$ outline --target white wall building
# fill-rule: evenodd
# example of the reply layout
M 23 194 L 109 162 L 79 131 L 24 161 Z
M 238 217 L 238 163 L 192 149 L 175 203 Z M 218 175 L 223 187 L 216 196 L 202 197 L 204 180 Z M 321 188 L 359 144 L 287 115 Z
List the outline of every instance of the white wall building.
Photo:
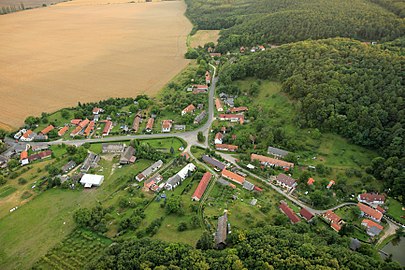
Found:
M 103 183 L 104 179 L 104 176 L 102 175 L 84 174 L 81 179 L 80 182 L 86 188 L 90 188 L 93 186 L 99 186 Z

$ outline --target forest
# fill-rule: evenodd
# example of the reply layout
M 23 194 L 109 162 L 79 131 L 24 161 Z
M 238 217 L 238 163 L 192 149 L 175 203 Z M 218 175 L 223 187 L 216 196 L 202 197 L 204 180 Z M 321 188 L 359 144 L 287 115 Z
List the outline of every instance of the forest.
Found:
M 405 128 L 405 111 L 404 100 L 405 96 L 403 76 L 403 71 L 405 67 L 405 59 L 396 53 L 350 39 L 338 38 L 314 41 L 305 41 L 286 45 L 249 56 L 241 58 L 223 66 L 220 79 L 220 85 L 230 85 L 232 81 L 249 77 L 257 77 L 263 79 L 270 79 L 282 82 L 283 91 L 296 100 L 300 113 L 296 123 L 301 127 L 316 127 L 342 135 L 355 143 L 378 151 L 381 157 L 373 161 L 367 171 L 379 179 L 384 180 L 385 188 L 392 188 L 392 195 L 397 196 L 405 194 Z
M 340 1 L 316 0 L 303 1 L 293 0 L 260 0 L 256 1 L 244 0 L 215 1 L 195 0 L 186 0 L 188 7 L 187 14 L 197 29 L 223 29 L 217 50 L 223 53 L 241 46 L 248 46 L 270 44 L 281 44 L 309 39 L 320 39 L 334 37 L 349 37 L 367 41 L 383 41 L 392 40 L 405 34 L 405 21 L 389 10 L 395 9 L 401 14 L 400 5 L 389 4 L 381 0 L 374 0 L 385 4 L 378 5 L 365 0 Z
M 203 234 L 197 245 L 197 249 L 181 243 L 168 243 L 158 240 L 146 238 L 127 240 L 113 244 L 101 254 L 102 260 L 95 259 L 89 264 L 88 269 L 197 269 L 321 269 L 401 269 L 397 262 L 385 262 L 377 259 L 377 255 L 371 246 L 364 244 L 354 253 L 348 248 L 350 240 L 346 237 L 341 237 L 325 227 L 313 229 L 307 224 L 301 223 L 294 226 L 289 225 L 281 226 L 265 226 L 261 224 L 250 230 L 242 230 L 233 232 L 228 237 L 230 248 L 223 250 L 212 249 L 212 236 L 208 233 Z

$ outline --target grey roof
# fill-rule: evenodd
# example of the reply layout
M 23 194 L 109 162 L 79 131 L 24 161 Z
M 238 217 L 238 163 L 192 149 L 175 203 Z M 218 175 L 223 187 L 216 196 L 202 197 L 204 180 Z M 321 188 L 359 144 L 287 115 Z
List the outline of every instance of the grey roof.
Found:
M 216 182 L 222 185 L 227 186 L 231 183 L 230 182 L 221 177 L 222 178 L 219 178 Z
M 281 149 L 269 146 L 268 149 L 268 154 L 271 154 L 279 156 L 284 157 L 289 154 L 289 152 Z
M 228 98 L 224 101 L 228 106 L 233 107 L 234 105 L 234 98 L 228 97 L 230 98 Z
M 91 167 L 95 167 L 97 164 L 100 158 L 99 156 L 93 153 L 89 153 L 81 168 L 82 173 L 83 172 L 87 172 L 90 168 Z
M 179 184 L 182 180 L 180 176 L 177 174 L 173 176 L 168 179 L 166 183 L 167 184 L 171 185 L 172 187 Z
M 254 206 L 257 204 L 257 199 L 255 198 L 253 198 L 250 203 L 253 207 Z
M 367 229 L 369 230 L 367 230 L 370 234 L 375 235 L 379 235 L 381 232 L 382 231 L 378 228 L 374 226 L 371 227 Z
M 254 184 L 251 183 L 246 180 L 243 182 L 243 188 L 244 188 L 251 191 L 252 190 L 254 189 Z
M 127 147 L 123 153 L 121 154 L 120 163 L 128 163 L 131 158 L 131 157 L 135 155 L 135 150 L 132 146 L 128 146 L 130 147 Z
M 206 115 L 206 111 L 202 111 L 199 115 L 195 117 L 194 122 L 199 123 L 204 119 Z
M 186 129 L 186 125 L 174 125 L 174 129 L 177 130 L 182 130 Z
M 219 217 L 218 219 L 218 223 L 217 230 L 215 236 L 215 241 L 216 245 L 222 244 L 226 244 L 227 232 L 227 227 L 228 223 L 227 214 L 225 213 L 224 215 Z
M 3 163 L 7 163 L 8 161 L 9 160 L 5 157 L 1 155 L 0 156 L 0 164 Z
M 65 172 L 66 172 L 70 170 L 76 166 L 76 163 L 72 160 L 70 161 L 62 167 L 62 171 Z
M 276 177 L 277 181 L 278 181 L 285 184 L 286 185 L 290 187 L 293 187 L 296 183 L 296 181 L 292 178 L 291 177 L 284 174 L 280 174 Z
M 156 162 L 142 172 L 141 171 L 140 176 L 139 178 L 142 179 L 148 177 L 155 171 L 163 165 L 163 161 L 161 160 L 160 160 Z
M 223 170 L 226 166 L 226 165 L 219 161 L 206 155 L 203 155 L 202 158 L 204 162 L 209 164 L 213 166 L 219 168 L 217 169 Z

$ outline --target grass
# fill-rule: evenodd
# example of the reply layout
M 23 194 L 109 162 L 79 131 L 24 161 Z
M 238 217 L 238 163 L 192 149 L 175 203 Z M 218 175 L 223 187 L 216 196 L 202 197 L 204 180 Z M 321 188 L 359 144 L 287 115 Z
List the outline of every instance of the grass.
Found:
M 88 192 L 54 189 L 44 192 L 29 203 L 18 209 L 0 220 L 0 241 L 2 244 L 0 250 L 0 269 L 27 269 L 43 255 L 47 252 L 49 248 L 57 244 L 72 231 L 75 226 L 72 216 L 75 209 L 80 206 L 84 207 L 92 205 L 96 203 L 96 190 L 92 190 Z
M 392 198 L 389 198 L 387 203 L 388 207 L 388 209 L 387 213 L 394 218 L 394 219 L 403 224 L 405 223 L 405 219 L 401 217 L 405 216 L 405 212 L 403 209 L 403 205 L 398 201 Z
M 198 30 L 195 34 L 190 37 L 190 40 L 188 40 L 190 44 L 189 45 L 193 48 L 200 46 L 203 46 L 207 43 L 212 42 L 217 43 L 217 41 L 219 37 L 219 30 Z

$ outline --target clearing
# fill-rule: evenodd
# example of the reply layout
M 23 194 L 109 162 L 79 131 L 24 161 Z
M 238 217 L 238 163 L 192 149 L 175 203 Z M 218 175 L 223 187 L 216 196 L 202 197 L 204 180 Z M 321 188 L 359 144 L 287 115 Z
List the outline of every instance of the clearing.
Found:
M 186 38 L 191 29 L 191 24 L 183 14 L 186 8 L 184 1 L 175 1 L 151 3 L 121 3 L 107 5 L 106 1 L 89 2 L 78 0 L 48 7 L 10 14 L 0 17 L 0 39 L 4 41 L 0 46 L 1 53 L 0 58 L 0 94 L 3 98 L 0 102 L 0 124 L 19 126 L 28 115 L 39 115 L 42 111 L 51 112 L 63 107 L 73 106 L 80 102 L 96 101 L 112 97 L 133 97 L 140 94 L 154 95 L 190 62 L 182 57 L 186 49 Z
M 219 34 L 220 30 L 199 30 L 192 36 L 191 37 L 191 42 L 190 46 L 193 48 L 200 46 L 204 46 L 207 43 L 212 42 L 217 43 L 218 37 L 219 39 Z

